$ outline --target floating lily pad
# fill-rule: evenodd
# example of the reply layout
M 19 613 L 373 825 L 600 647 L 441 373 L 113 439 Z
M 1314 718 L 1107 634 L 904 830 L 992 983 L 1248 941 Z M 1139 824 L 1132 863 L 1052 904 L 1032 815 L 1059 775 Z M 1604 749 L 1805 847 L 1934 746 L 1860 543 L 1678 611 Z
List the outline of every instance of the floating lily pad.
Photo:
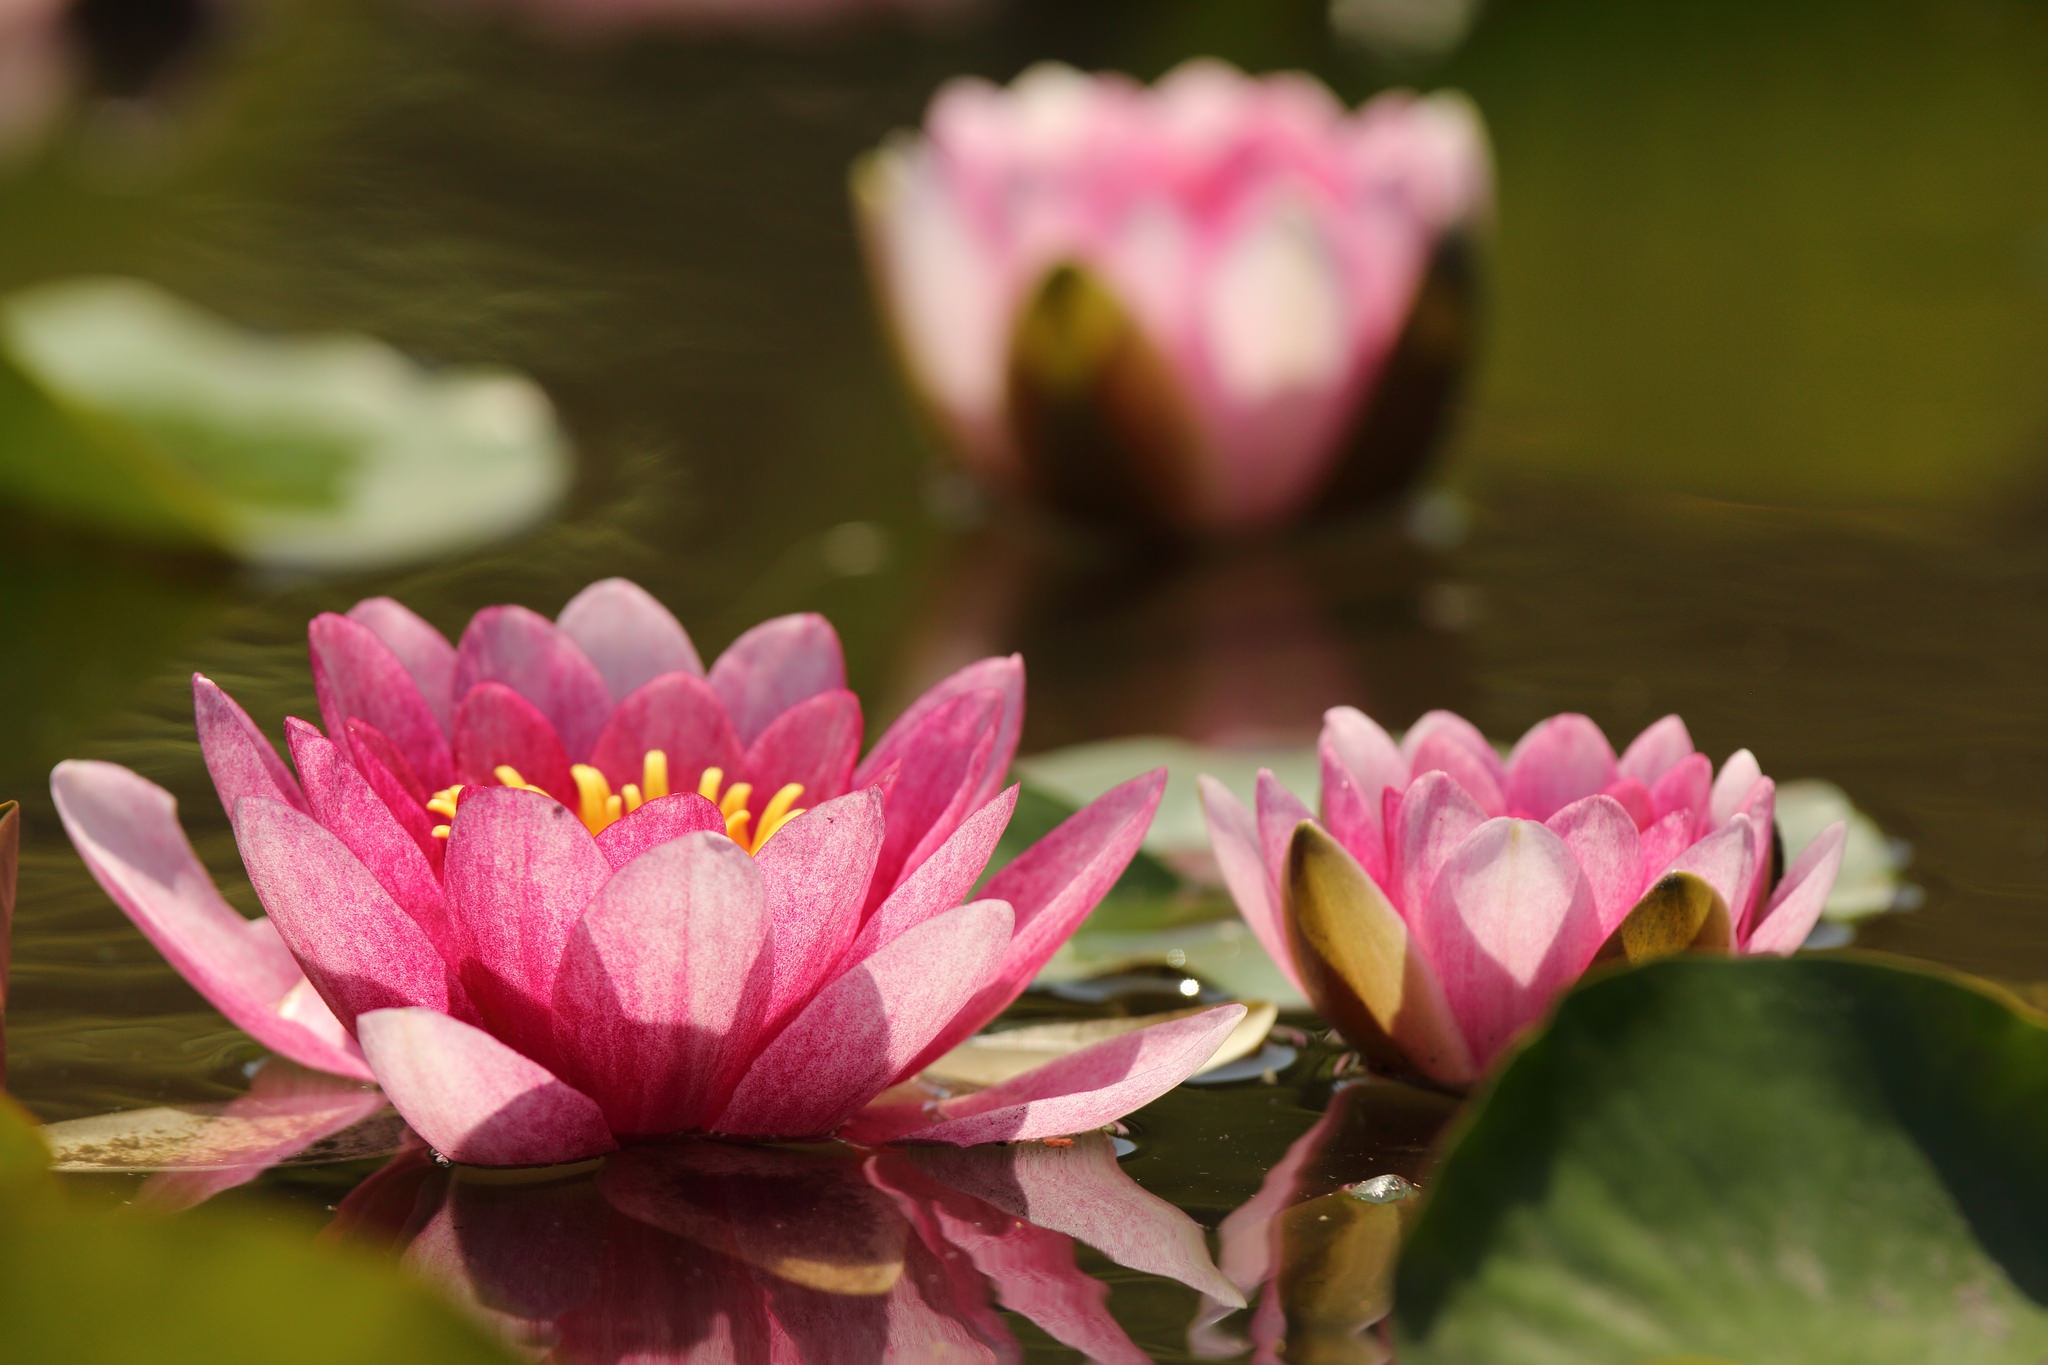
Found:
M 398 563 L 483 544 L 534 523 L 559 501 L 569 481 L 568 449 L 547 399 L 530 380 L 492 368 L 427 371 L 379 341 L 356 334 L 274 337 L 244 331 L 149 284 L 117 278 L 86 278 L 37 286 L 0 302 L 0 496 L 34 513 L 153 543 L 213 551 L 264 565 L 317 571 L 354 570 Z
M 1112 1037 L 1201 1012 L 1207 1005 L 1189 1009 L 1149 1015 L 1034 1024 L 975 1036 L 933 1063 L 925 1074 L 943 1083 L 988 1087 Z M 1244 1017 L 1197 1075 L 1205 1075 L 1258 1053 L 1277 1018 L 1277 1007 L 1268 1003 L 1252 1003 Z
M 1397 1272 L 1395 1324 L 1402 1365 L 1637 1365 L 1645 1361 L 1720 1358 L 1754 1364 L 2036 1365 L 2048 1355 L 2048 1026 L 2008 997 L 1954 975 L 1859 956 L 1731 960 L 1680 958 L 1599 978 L 1567 998 L 1551 1023 L 1487 1086 L 1450 1146 Z

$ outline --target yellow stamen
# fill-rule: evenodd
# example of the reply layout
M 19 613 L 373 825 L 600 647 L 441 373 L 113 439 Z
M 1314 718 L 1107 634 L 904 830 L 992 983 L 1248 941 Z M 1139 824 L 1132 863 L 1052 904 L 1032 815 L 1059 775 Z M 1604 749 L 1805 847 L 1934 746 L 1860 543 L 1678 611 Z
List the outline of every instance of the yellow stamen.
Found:
M 653 801 L 670 795 L 668 761 L 664 750 L 652 749 L 645 754 L 643 762 L 643 779 L 641 787 L 645 800 Z
M 748 836 L 748 830 L 753 814 L 744 808 L 726 816 L 726 831 L 728 836 L 750 854 L 755 850 Z
M 624 811 L 629 812 L 637 810 L 644 803 L 640 788 L 636 784 L 627 783 L 622 786 L 619 798 L 622 802 Z
M 540 788 L 526 781 L 517 769 L 509 765 L 501 764 L 494 769 L 494 775 L 499 783 L 506 787 L 534 792 L 545 795 L 552 795 Z
M 452 820 L 456 813 L 458 796 L 463 789 L 461 783 L 436 792 L 426 804 L 426 811 L 444 816 Z
M 738 812 L 745 810 L 752 795 L 752 785 L 744 782 L 735 782 L 718 802 L 720 813 L 729 820 Z
M 715 766 L 705 769 L 697 788 L 698 794 L 716 803 L 719 797 L 719 791 L 724 781 L 723 769 Z
M 614 800 L 608 781 L 598 769 L 585 763 L 571 766 L 571 775 L 578 788 L 578 815 L 585 826 L 594 833 L 601 832 L 616 816 L 611 814 L 611 807 Z
M 789 783 L 780 788 L 771 799 L 762 813 L 751 852 L 757 852 L 783 826 L 803 813 L 794 803 L 802 797 L 804 789 L 801 784 Z
M 433 837 L 439 839 L 446 839 L 450 837 L 452 826 L 447 824 L 434 826 L 431 832 Z

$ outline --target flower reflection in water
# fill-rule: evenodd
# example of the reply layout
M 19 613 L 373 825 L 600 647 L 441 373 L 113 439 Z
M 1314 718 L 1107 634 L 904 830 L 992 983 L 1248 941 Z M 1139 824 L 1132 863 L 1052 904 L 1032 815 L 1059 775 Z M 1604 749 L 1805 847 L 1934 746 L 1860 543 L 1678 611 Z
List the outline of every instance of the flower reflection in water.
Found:
M 443 1169 L 417 1147 L 402 1153 L 344 1200 L 329 1235 L 388 1247 L 479 1313 L 515 1345 L 573 1364 L 702 1360 L 836 1362 L 1008 1361 L 1023 1350 L 996 1307 L 1009 1308 L 1064 1345 L 1106 1363 L 1148 1359 L 1108 1312 L 1108 1285 L 1078 1268 L 1075 1241 L 1085 1242 L 1122 1266 L 1179 1280 L 1214 1301 L 1242 1302 L 1209 1258 L 1203 1232 L 1188 1216 L 1144 1190 L 1120 1169 L 1108 1139 L 1097 1133 L 1071 1143 L 872 1151 L 843 1145 L 763 1148 L 700 1141 L 632 1149 L 585 1171 L 533 1183 L 467 1168 Z

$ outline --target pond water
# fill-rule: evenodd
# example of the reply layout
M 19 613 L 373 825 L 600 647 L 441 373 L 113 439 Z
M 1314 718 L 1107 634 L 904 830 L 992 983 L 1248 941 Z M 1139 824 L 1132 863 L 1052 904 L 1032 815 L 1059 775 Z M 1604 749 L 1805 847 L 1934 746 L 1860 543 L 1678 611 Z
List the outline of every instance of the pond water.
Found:
M 1136 732 L 1213 742 L 1308 742 L 1324 706 L 1350 701 L 1392 725 L 1449 706 L 1505 739 L 1552 711 L 1585 710 L 1618 735 L 1677 710 L 1711 755 L 1749 746 L 1775 776 L 1830 778 L 1911 850 L 1919 907 L 1865 926 L 1860 942 L 2025 984 L 2048 972 L 2048 83 L 2048 9 L 2014 0 L 1546 5 L 1497 0 L 1452 57 L 1392 70 L 1331 38 L 1319 3 L 972 3 L 935 25 L 881 24 L 791 40 L 742 34 L 560 43 L 422 3 L 258 5 L 149 111 L 93 106 L 0 187 L 0 285 L 103 270 L 143 275 L 249 324 L 368 330 L 427 360 L 504 362 L 533 374 L 559 402 L 582 463 L 569 509 L 535 534 L 447 564 L 343 581 L 283 581 L 97 543 L 11 517 L 0 525 L 0 795 L 24 801 L 24 854 L 8 1025 L 9 1089 L 45 1121 L 241 1095 L 260 1052 L 188 989 L 95 886 L 66 844 L 47 797 L 47 770 L 63 756 L 123 761 L 179 795 L 188 831 L 232 901 L 255 906 L 190 731 L 189 673 L 220 680 L 269 731 L 315 710 L 303 650 L 310 615 L 390 592 L 447 630 L 496 600 L 554 610 L 589 579 L 625 573 L 668 602 L 708 653 L 766 615 L 815 608 L 835 620 L 872 726 L 961 660 L 1021 648 L 1031 669 L 1025 752 Z M 1397 80 L 1467 89 L 1485 113 L 1498 154 L 1499 220 L 1468 397 L 1422 501 L 1273 543 L 1162 557 L 973 505 L 932 463 L 878 341 L 846 210 L 845 166 L 960 70 L 1005 77 L 1041 56 L 1151 75 L 1196 52 L 1317 71 L 1350 99 Z M 1132 1117 L 1124 1173 L 1212 1229 L 1247 1200 L 1330 1104 L 1341 1055 L 1313 1038 L 1278 1076 L 1181 1090 Z M 1341 1103 L 1399 1111 L 1302 1147 L 1301 1199 L 1388 1171 L 1422 1182 L 1440 1104 L 1383 1088 Z M 1243 1319 L 1195 1333 L 1196 1290 L 1081 1252 L 1129 1337 L 1158 1360 L 1230 1351 Z M 317 1226 L 379 1160 L 277 1170 L 223 1199 Z M 402 1161 L 349 1207 L 386 1244 L 421 1236 L 447 1177 Z M 578 1185 L 540 1194 L 593 1217 L 591 1261 L 686 1266 L 688 1247 L 719 1243 L 698 1198 L 661 1252 L 603 1247 L 623 1233 Z M 722 1214 L 752 1228 L 858 1198 L 838 1169 L 765 1182 L 780 1198 Z M 571 1218 L 495 1191 L 506 1243 Z M 542 1306 L 626 1318 L 674 1295 L 651 1294 Z M 1011 1314 L 1032 1359 L 1070 1350 Z

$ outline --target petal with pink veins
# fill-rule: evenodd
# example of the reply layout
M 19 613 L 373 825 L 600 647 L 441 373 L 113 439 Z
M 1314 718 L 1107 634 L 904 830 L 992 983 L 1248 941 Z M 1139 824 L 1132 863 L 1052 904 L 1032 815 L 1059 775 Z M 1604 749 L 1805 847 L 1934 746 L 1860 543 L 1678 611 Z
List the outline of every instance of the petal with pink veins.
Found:
M 827 1134 L 911 1068 L 913 1062 L 995 970 L 1010 939 L 1013 920 L 1011 908 L 1000 900 L 981 900 L 950 911 L 908 931 L 825 986 L 753 1062 L 713 1131 L 734 1136 L 805 1137 Z
M 418 1005 L 444 1012 L 467 1008 L 458 985 L 451 996 L 450 970 L 426 933 L 336 836 L 310 817 L 272 799 L 248 796 L 237 806 L 236 840 L 251 881 L 272 922 L 313 985 L 346 1028 L 365 1010 Z
M 1349 772 L 1375 813 L 1380 807 L 1380 793 L 1387 788 L 1405 788 L 1411 779 L 1408 760 L 1383 728 L 1355 707 L 1341 706 L 1325 711 L 1318 747 L 1324 758 L 1326 772 L 1331 759 L 1339 763 Z
M 1204 774 L 1198 780 L 1212 849 L 1224 881 L 1244 919 L 1270 957 L 1297 990 L 1302 987 L 1289 950 L 1281 917 L 1278 887 L 1266 859 L 1254 814 L 1218 780 Z
M 939 848 L 898 885 L 860 927 L 859 934 L 840 964 L 842 970 L 907 930 L 963 903 L 981 876 L 1013 814 L 1021 787 L 1015 784 L 974 812 Z
M 1415 781 L 1426 769 L 1418 763 L 1425 750 L 1459 750 L 1491 775 L 1497 788 L 1505 784 L 1505 768 L 1499 755 L 1481 731 L 1469 721 L 1449 711 L 1435 710 L 1424 714 L 1403 734 L 1400 749 L 1409 764 L 1409 781 Z
M 1509 804 L 1506 796 L 1497 758 L 1490 763 L 1474 755 L 1470 748 L 1447 734 L 1429 736 L 1416 747 L 1411 759 L 1411 768 L 1416 782 L 1433 772 L 1443 773 L 1468 795 L 1480 810 L 1489 817 L 1506 813 Z
M 1544 821 L 1570 803 L 1605 790 L 1618 776 L 1614 752 L 1598 726 L 1585 715 L 1566 713 L 1539 722 L 1517 744 L 1509 757 L 1506 793 L 1510 810 L 1516 815 Z
M 455 705 L 459 699 L 454 690 L 457 652 L 441 632 L 405 606 L 388 597 L 375 597 L 358 602 L 347 614 L 347 618 L 368 628 L 385 644 L 407 672 L 444 731 L 451 730 Z
M 211 1004 L 265 1046 L 308 1067 L 365 1080 L 370 1072 L 355 1047 L 317 997 L 308 1002 L 292 993 L 307 984 L 303 973 L 268 920 L 247 921 L 221 898 L 176 821 L 176 803 L 169 793 L 126 769 L 101 762 L 66 761 L 52 771 L 51 792 L 64 827 L 92 875 L 169 962 Z M 294 1015 L 283 1012 L 296 999 Z
M 751 744 L 784 711 L 820 693 L 845 689 L 843 650 L 835 630 L 825 618 L 812 612 L 774 618 L 749 629 L 729 646 L 710 667 L 708 683 L 723 702 L 741 744 Z
M 326 734 L 343 735 L 351 718 L 361 719 L 381 732 L 402 755 L 423 784 L 433 791 L 454 781 L 448 736 L 415 681 L 392 650 L 366 625 L 328 612 L 315 618 L 308 629 L 311 672 Z
M 1738 920 L 1741 913 L 1736 897 L 1739 890 L 1748 880 L 1754 867 L 1755 851 L 1754 831 L 1749 816 L 1739 815 L 1687 848 L 1649 879 L 1651 883 L 1672 871 L 1690 872 L 1711 886 Z M 1734 929 L 1740 937 L 1739 924 Z
M 1563 839 L 1535 821 L 1501 818 L 1488 821 L 1465 839 L 1442 866 L 1419 928 L 1471 1051 L 1483 1066 L 1521 1029 L 1540 1017 L 1556 995 L 1583 972 L 1603 942 L 1591 887 Z
M 665 673 L 630 694 L 609 717 L 588 761 L 605 775 L 614 788 L 642 781 L 646 753 L 659 749 L 666 757 L 673 790 L 694 790 L 706 769 L 718 767 L 730 780 L 743 762 L 744 753 L 720 698 L 703 679 L 684 673 Z
M 863 719 L 857 696 L 843 689 L 819 694 L 796 704 L 774 719 L 750 744 L 740 770 L 763 802 L 789 782 L 802 786 L 801 805 L 812 806 L 846 793 L 859 755 Z
M 459 706 L 478 685 L 489 682 L 503 683 L 531 703 L 549 721 L 571 761 L 585 761 L 612 711 L 612 698 L 595 665 L 566 633 L 542 615 L 515 604 L 485 607 L 473 617 L 458 646 L 454 693 Z
M 513 767 L 524 781 L 571 805 L 578 799 L 569 755 L 550 720 L 533 704 L 507 684 L 493 681 L 479 684 L 466 693 L 457 711 L 453 747 L 457 774 L 467 785 L 500 785 L 496 770 L 501 766 Z
M 429 796 L 396 748 L 375 728 L 359 720 L 350 720 L 347 735 L 350 756 L 356 768 L 381 803 L 420 848 L 438 879 L 445 851 L 444 841 L 432 836 L 440 818 L 424 809 Z
M 869 894 L 869 910 L 876 909 L 891 891 L 947 840 L 972 810 L 994 764 L 1001 699 L 995 692 L 962 694 L 926 716 L 901 756 L 885 798 L 887 834 Z
M 410 1126 L 437 1151 L 452 1161 L 483 1166 L 522 1166 L 567 1163 L 601 1155 L 618 1148 L 595 1102 L 482 1030 L 427 1008 L 372 1010 L 357 1021 L 363 1047 L 381 1087 Z
M 1453 851 L 1488 818 L 1482 808 L 1448 772 L 1437 771 L 1424 774 L 1402 794 L 1388 817 L 1390 868 L 1386 889 L 1396 909 L 1412 928 L 1418 924 L 1440 870 Z
M 224 811 L 231 813 L 242 796 L 266 796 L 304 810 L 307 802 L 296 779 L 255 723 L 228 694 L 200 673 L 192 676 L 196 730 L 204 759 Z
M 861 928 L 861 915 L 885 835 L 881 794 L 873 787 L 824 802 L 787 823 L 761 848 L 755 860 L 766 888 L 767 914 L 773 927 L 773 987 L 767 1013 L 771 1028 L 787 1020 L 834 971 Z
M 1640 855 L 1645 874 L 1644 885 L 1648 886 L 1682 853 L 1696 841 L 1693 836 L 1694 818 L 1685 810 L 1677 810 L 1666 815 L 1651 826 L 1640 831 Z
M 727 828 L 725 818 L 711 801 L 695 792 L 683 792 L 651 801 L 621 817 L 598 834 L 597 844 L 613 868 L 621 868 L 652 848 L 698 831 L 724 833 Z
M 1846 824 L 1837 821 L 1817 835 L 1786 872 L 1754 930 L 1742 946 L 1744 953 L 1789 955 L 1803 944 L 1821 915 L 1838 874 L 1846 845 Z
M 1203 1067 L 1246 1012 L 1244 1005 L 1232 1004 L 1116 1036 L 1034 1069 L 997 1086 L 939 1105 L 940 1122 L 901 1131 L 889 1131 L 908 1116 L 878 1112 L 879 1125 L 872 1131 L 857 1120 L 844 1131 L 854 1141 L 907 1140 L 968 1146 L 985 1142 L 1028 1140 L 1088 1132 L 1121 1118 L 1166 1093 Z
M 1267 769 L 1261 769 L 1257 776 L 1254 795 L 1262 854 L 1269 873 L 1277 884 L 1284 878 L 1288 847 L 1299 825 L 1314 818 L 1313 813 Z
M 660 602 L 637 584 L 622 577 L 597 580 L 578 593 L 560 612 L 555 623 L 584 653 L 598 670 L 615 704 L 663 673 L 682 672 L 702 677 L 704 666 L 684 627 Z
M 1704 754 L 1693 753 L 1685 756 L 1663 773 L 1651 787 L 1651 805 L 1655 816 L 1661 819 L 1675 811 L 1684 811 L 1693 816 L 1695 822 L 1703 821 L 1707 814 L 1712 783 L 1712 765 Z
M 1681 718 L 1673 714 L 1663 717 L 1644 729 L 1627 747 L 1617 764 L 1621 776 L 1633 778 L 1651 787 L 1675 765 L 1695 752 L 1695 746 Z
M 743 849 L 721 834 L 702 832 L 652 848 L 620 870 L 595 896 L 570 938 L 554 993 L 556 1044 L 563 1078 L 597 1101 L 613 1133 L 653 1136 L 700 1128 L 721 1110 L 755 1048 L 771 995 L 770 924 L 762 871 Z
M 982 894 L 1009 902 L 1015 913 L 1015 933 L 994 976 L 903 1074 L 911 1075 L 980 1030 L 1013 1003 L 1128 867 L 1150 826 L 1164 792 L 1167 770 L 1160 768 L 1116 786 L 1050 832 L 988 881 Z
M 1352 773 L 1325 748 L 1321 756 L 1320 821 L 1361 863 L 1375 880 L 1386 880 L 1387 847 L 1383 821 L 1385 793 L 1396 791 L 1394 787 L 1382 787 L 1379 795 L 1369 800 Z
M 970 803 L 978 807 L 992 798 L 1003 787 L 1013 761 L 1021 733 L 1024 711 L 1024 665 L 1020 655 L 986 658 L 962 668 L 926 691 L 891 725 L 857 769 L 852 782 L 861 787 L 879 780 L 881 772 L 902 758 L 929 716 L 960 696 L 992 691 L 1002 698 L 988 775 Z
M 1559 811 L 1544 823 L 1571 851 L 1590 884 L 1599 917 L 1602 941 L 1628 914 L 1638 900 L 1645 884 L 1639 833 L 1634 819 L 1616 800 L 1603 794 L 1581 799 Z

